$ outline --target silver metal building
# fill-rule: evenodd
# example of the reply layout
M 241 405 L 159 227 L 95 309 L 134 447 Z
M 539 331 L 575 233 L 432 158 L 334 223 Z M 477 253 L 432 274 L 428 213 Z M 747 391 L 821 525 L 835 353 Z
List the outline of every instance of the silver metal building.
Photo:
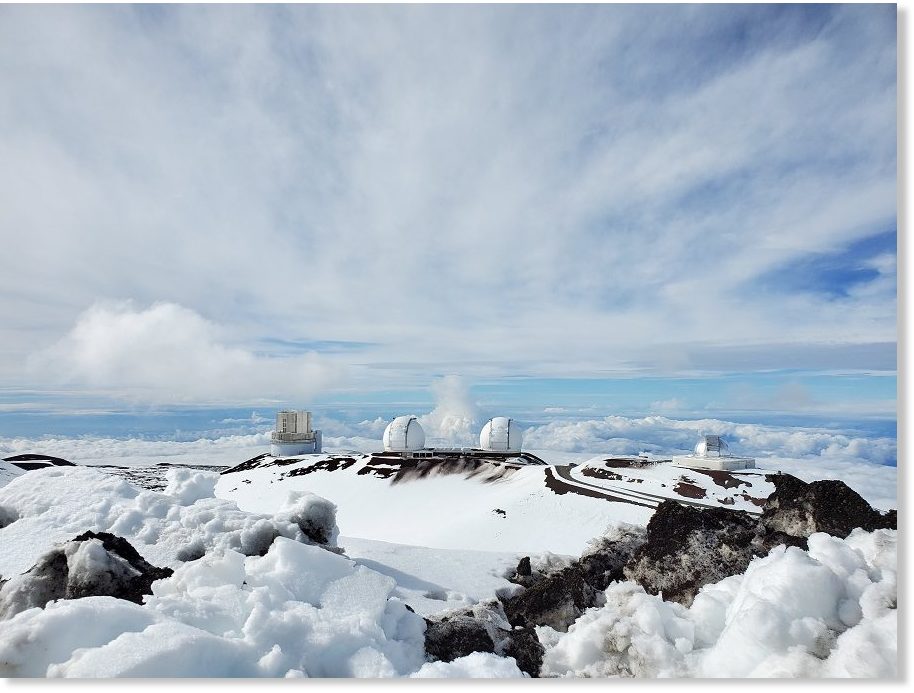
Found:
M 320 453 L 322 446 L 321 430 L 312 430 L 311 421 L 311 412 L 299 410 L 283 410 L 277 413 L 275 430 L 271 434 L 271 454 L 275 457 L 280 457 L 316 453 Z

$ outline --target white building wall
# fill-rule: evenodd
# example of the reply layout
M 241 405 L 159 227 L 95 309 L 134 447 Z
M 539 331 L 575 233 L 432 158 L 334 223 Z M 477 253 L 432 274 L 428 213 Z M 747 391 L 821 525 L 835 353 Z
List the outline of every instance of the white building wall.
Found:
M 727 457 L 704 457 L 695 455 L 673 456 L 673 464 L 677 466 L 700 469 L 722 470 L 731 471 L 745 469 L 754 469 L 756 466 L 754 458 L 746 458 L 726 456 Z

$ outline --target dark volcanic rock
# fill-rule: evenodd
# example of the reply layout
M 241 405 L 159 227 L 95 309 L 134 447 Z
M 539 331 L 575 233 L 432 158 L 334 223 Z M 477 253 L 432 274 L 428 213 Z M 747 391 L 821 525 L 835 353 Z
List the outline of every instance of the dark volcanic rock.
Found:
M 635 552 L 645 541 L 646 533 L 643 528 L 629 525 L 617 528 L 609 534 L 594 541 L 579 559 L 557 569 L 533 568 L 529 557 L 523 557 L 509 580 L 524 587 L 524 591 L 509 597 L 502 597 L 505 614 L 513 626 L 547 625 L 563 632 L 587 607 L 600 605 L 603 592 L 611 582 L 624 579 L 623 568 Z
M 844 539 L 854 529 L 859 527 L 867 531 L 885 528 L 896 529 L 897 516 L 894 510 L 884 515 L 871 507 L 867 501 L 841 481 L 827 480 L 806 483 L 790 474 L 768 475 L 766 479 L 775 485 L 775 492 L 769 497 L 763 510 L 762 523 L 768 531 L 779 532 L 796 537 L 807 537 L 814 532 L 824 532 Z
M 516 575 L 524 577 L 532 575 L 531 561 L 529 556 L 522 558 L 518 564 L 516 571 Z
M 660 504 L 647 526 L 647 542 L 637 551 L 623 570 L 625 577 L 640 584 L 651 594 L 662 593 L 664 599 L 688 606 L 703 585 L 716 582 L 731 575 L 744 572 L 754 554 L 753 541 L 756 536 L 757 521 L 747 513 L 719 508 L 698 509 L 668 500 Z
M 487 652 L 513 657 L 522 671 L 533 677 L 538 677 L 545 651 L 532 627 L 511 627 L 501 606 L 496 600 L 476 605 L 470 608 L 455 610 L 426 619 L 425 647 L 427 655 L 433 660 L 449 661 L 476 652 Z
M 512 626 L 548 625 L 559 631 L 567 631 L 568 626 L 575 621 L 586 608 L 596 604 L 598 591 L 588 585 L 579 566 L 573 565 L 546 576 L 532 584 L 519 594 L 501 599 L 505 614 Z
M 478 619 L 468 616 L 443 617 L 440 621 L 426 620 L 425 646 L 427 654 L 435 659 L 448 662 L 475 652 L 495 653 L 495 645 L 484 623 Z
M 169 577 L 174 572 L 169 568 L 160 568 L 150 564 L 123 538 L 105 532 L 97 533 L 89 531 L 43 555 L 29 571 L 6 582 L 0 590 L 0 618 L 8 618 L 28 608 L 43 607 L 50 601 L 61 599 L 73 599 L 91 596 L 110 596 L 142 604 L 144 595 L 151 594 L 151 584 L 158 579 Z
M 516 660 L 518 668 L 532 677 L 538 677 L 545 651 L 536 634 L 533 627 L 515 627 L 507 636 L 507 642 L 502 649 L 501 654 L 512 657 Z
M 787 474 L 766 476 L 775 486 L 775 491 L 765 502 L 761 520 L 745 513 L 721 508 L 696 509 L 665 500 L 657 509 L 647 527 L 647 542 L 624 568 L 624 576 L 639 583 L 649 592 L 688 606 L 702 586 L 744 572 L 753 557 L 767 555 L 774 546 L 785 545 L 806 549 L 808 535 L 821 531 L 844 539 L 856 526 L 868 531 L 896 526 L 896 511 L 883 514 L 874 509 L 860 496 L 841 481 L 831 480 L 807 483 Z
M 612 582 L 624 579 L 623 569 L 638 549 L 645 543 L 647 535 L 643 528 L 635 526 L 626 526 L 615 529 L 610 535 L 602 537 L 593 543 L 581 556 L 577 564 L 580 568 L 585 582 L 593 588 L 601 592 Z

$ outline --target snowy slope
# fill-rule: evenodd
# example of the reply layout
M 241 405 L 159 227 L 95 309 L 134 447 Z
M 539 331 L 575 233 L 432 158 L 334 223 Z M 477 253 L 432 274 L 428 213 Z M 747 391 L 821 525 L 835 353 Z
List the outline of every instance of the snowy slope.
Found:
M 334 500 L 342 535 L 427 547 L 507 552 L 579 554 L 588 541 L 619 521 L 644 525 L 663 498 L 674 498 L 687 503 L 759 512 L 759 504 L 774 490 L 761 471 L 709 474 L 661 463 L 623 469 L 618 460 L 596 458 L 583 465 L 538 466 L 499 461 L 475 461 L 471 464 L 427 463 L 387 456 L 323 454 L 292 458 L 259 457 L 223 473 L 216 488 L 217 496 L 234 499 L 243 510 L 273 512 L 289 490 L 307 491 Z
M 25 473 L 22 469 L 6 461 L 0 460 L 0 487 L 3 487 L 17 477 Z
M 515 568 L 521 556 L 516 553 L 437 549 L 341 536 L 339 542 L 348 557 L 361 565 L 393 578 L 398 584 L 392 595 L 401 598 L 419 613 L 427 615 L 449 609 L 468 606 L 494 597 L 497 590 L 515 587 L 503 576 Z

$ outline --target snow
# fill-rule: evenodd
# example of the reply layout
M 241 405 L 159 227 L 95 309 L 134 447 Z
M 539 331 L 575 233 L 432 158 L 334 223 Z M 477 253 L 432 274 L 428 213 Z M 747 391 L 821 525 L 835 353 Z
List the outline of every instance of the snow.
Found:
M 192 474 L 182 468 L 167 471 L 168 487 L 180 495 L 140 490 L 115 477 L 84 467 L 56 467 L 31 471 L 0 489 L 0 508 L 19 519 L 0 530 L 0 541 L 5 547 L 0 556 L 0 575 L 8 576 L 28 570 L 38 558 L 55 544 L 68 540 L 85 531 L 107 531 L 125 538 L 148 560 L 155 565 L 172 567 L 212 549 L 232 549 L 248 555 L 265 552 L 276 535 L 310 542 L 301 525 L 322 528 L 331 542 L 338 531 L 332 521 L 332 504 L 298 494 L 279 500 L 275 514 L 265 515 L 241 511 L 232 501 L 200 496 L 204 490 L 214 488 L 216 475 L 204 473 Z M 318 514 L 313 518 L 308 515 L 311 509 Z
M 102 530 L 135 511 L 140 497 L 159 525 L 156 544 L 145 544 L 137 534 L 132 535 L 136 548 L 154 562 L 177 566 L 173 577 L 157 581 L 142 606 L 104 596 L 52 602 L 45 608 L 24 608 L 7 620 L 0 632 L 0 675 L 17 676 L 107 677 L 112 676 L 281 676 L 303 674 L 310 676 L 387 676 L 411 674 L 425 662 L 423 645 L 424 621 L 394 595 L 395 580 L 316 545 L 308 544 L 296 525 L 240 512 L 230 502 L 204 497 L 184 506 L 205 484 L 175 473 L 169 484 L 181 497 L 142 492 L 92 470 L 70 468 L 66 470 L 40 470 L 4 488 L 3 501 L 21 513 L 21 518 L 2 531 L 0 543 L 19 547 L 14 553 L 33 562 L 40 557 L 43 541 L 28 541 L 28 537 L 43 539 L 52 528 L 47 515 L 56 504 L 38 505 L 37 497 L 56 498 L 75 525 Z M 276 536 L 263 556 L 246 556 L 225 542 L 205 542 L 207 554 L 184 564 L 176 556 L 177 542 L 160 540 L 186 529 L 187 512 L 192 513 L 197 525 L 233 523 L 242 533 L 268 521 L 273 528 L 296 530 L 294 537 Z M 78 578 L 96 577 L 110 568 L 111 559 L 98 541 L 68 545 L 68 563 Z M 290 516 L 312 507 L 327 508 L 312 496 L 294 496 L 285 510 Z M 15 528 L 28 523 L 32 532 L 20 535 Z
M 746 572 L 703 587 L 689 609 L 646 593 L 640 586 L 629 582 L 614 583 L 606 589 L 606 605 L 586 611 L 563 635 L 545 627 L 537 628 L 543 642 L 548 643 L 542 673 L 553 676 L 722 677 L 797 677 L 828 676 L 888 677 L 896 675 L 897 637 L 895 530 L 881 530 L 871 533 L 855 530 L 845 541 L 821 533 L 810 536 L 808 551 L 780 546 L 765 557 L 753 560 Z
M 447 663 L 443 662 L 433 662 L 425 664 L 419 671 L 411 675 L 412 678 L 521 678 L 525 676 L 518 668 L 513 658 L 507 657 L 501 657 L 491 653 L 476 652 Z
M 345 547 L 346 555 L 356 562 L 393 578 L 397 584 L 394 594 L 401 598 L 420 614 L 429 615 L 449 609 L 469 606 L 486 599 L 490 599 L 500 590 L 510 590 L 517 587 L 503 576 L 513 571 L 521 557 L 518 553 L 438 549 L 343 536 L 339 543 Z
M 14 465 L 3 460 L 0 460 L 0 487 L 4 486 L 18 476 L 24 473 L 24 470 Z M 2 522 L 2 518 L 0 518 L 0 522 Z
M 357 462 L 347 470 L 288 475 L 305 464 L 289 463 L 220 476 L 202 470 L 170 469 L 163 492 L 146 491 L 92 467 L 47 468 L 26 473 L 0 461 L 0 579 L 8 579 L 0 598 L 0 676 L 104 677 L 115 676 L 224 677 L 523 677 L 513 659 L 479 652 L 449 662 L 428 662 L 423 649 L 424 616 L 471 605 L 520 588 L 505 579 L 522 556 L 531 556 L 533 567 L 561 566 L 622 521 L 644 526 L 652 509 L 546 488 L 546 467 L 525 467 L 488 483 L 454 473 L 400 482 L 358 472 L 367 458 L 353 454 Z M 689 608 L 665 601 L 628 581 L 608 586 L 604 605 L 586 610 L 564 634 L 542 626 L 536 631 L 546 650 L 543 675 L 561 677 L 888 677 L 897 675 L 897 600 L 896 531 L 856 532 L 845 539 L 813 534 L 807 551 L 781 547 L 750 564 L 747 572 L 704 587 Z M 758 455 L 760 466 L 790 472 L 805 480 L 840 478 L 880 508 L 895 507 L 897 469 L 872 463 L 892 459 L 895 442 L 811 429 L 784 430 L 723 422 L 679 422 L 661 417 L 609 417 L 592 422 L 564 423 L 528 430 L 527 440 L 552 464 L 568 464 L 569 485 L 666 495 L 683 473 L 716 500 L 731 497 L 735 508 L 754 509 L 731 490 L 674 467 L 614 470 L 626 479 L 594 478 L 584 470 L 601 470 L 607 453 L 642 452 L 641 441 L 655 436 L 657 453 L 692 447 L 697 429 L 729 435 L 740 453 Z M 19 576 L 50 550 L 89 529 L 123 535 L 151 564 L 175 568 L 173 576 L 157 581 L 142 605 L 105 596 L 55 601 L 40 609 L 19 588 Z M 146 465 L 160 463 L 234 465 L 265 450 L 266 435 L 182 442 L 92 440 L 0 441 L 0 452 L 40 452 L 87 464 Z M 87 581 L 118 572 L 118 562 L 92 539 L 65 549 L 71 579 Z M 465 434 L 467 416 L 438 422 L 439 434 Z M 342 437 L 333 444 L 371 451 L 370 440 Z M 766 483 L 758 473 L 751 480 L 755 493 L 765 495 Z M 317 545 L 316 541 L 343 548 L 345 556 Z
M 758 514 L 763 501 L 775 488 L 765 478 L 766 470 L 752 470 L 727 479 L 729 485 L 709 474 L 661 463 L 646 468 L 620 467 L 600 456 L 575 466 L 507 465 L 492 461 L 464 471 L 457 463 L 442 462 L 434 474 L 412 474 L 409 460 L 355 454 L 347 457 L 327 453 L 290 458 L 263 457 L 244 470 L 224 473 L 217 482 L 216 495 L 236 501 L 241 508 L 254 512 L 275 513 L 285 493 L 307 491 L 335 501 L 339 508 L 337 519 L 343 535 L 415 546 L 531 555 L 546 552 L 578 556 L 591 540 L 621 522 L 645 526 L 658 504 L 667 498 L 714 507 L 726 507 Z
M 311 492 L 334 501 L 340 509 L 337 520 L 343 535 L 417 546 L 507 552 L 578 554 L 594 536 L 600 535 L 616 520 L 644 524 L 650 516 L 649 509 L 627 504 L 614 504 L 575 494 L 557 495 L 544 486 L 544 467 L 522 467 L 508 477 L 490 483 L 455 475 L 437 475 L 396 484 L 372 474 L 359 473 L 369 458 L 356 456 L 357 465 L 334 471 L 321 471 L 293 476 L 291 471 L 326 460 L 326 456 L 310 456 L 300 463 L 269 466 L 220 476 L 216 491 L 218 496 L 234 500 L 242 509 L 264 513 L 277 512 L 277 499 L 290 490 Z

